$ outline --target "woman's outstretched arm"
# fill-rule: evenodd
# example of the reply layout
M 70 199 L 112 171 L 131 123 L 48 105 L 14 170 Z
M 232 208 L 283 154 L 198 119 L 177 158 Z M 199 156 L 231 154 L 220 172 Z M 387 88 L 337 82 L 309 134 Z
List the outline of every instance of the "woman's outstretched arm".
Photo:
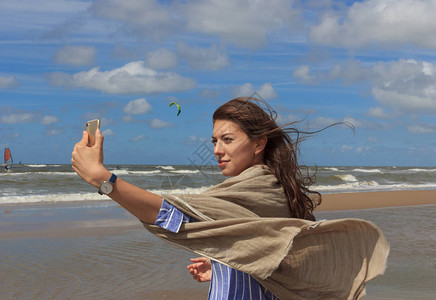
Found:
M 76 144 L 72 153 L 72 166 L 75 172 L 85 181 L 98 189 L 103 181 L 107 181 L 111 176 L 111 172 L 106 169 L 103 164 L 103 142 L 104 138 L 100 130 L 96 130 L 96 143 L 92 146 L 88 146 L 88 134 L 85 130 L 81 140 Z M 156 220 L 160 208 L 162 204 L 162 196 L 148 192 L 119 178 L 115 181 L 113 190 L 108 196 L 135 216 L 140 220 L 146 223 L 153 224 Z

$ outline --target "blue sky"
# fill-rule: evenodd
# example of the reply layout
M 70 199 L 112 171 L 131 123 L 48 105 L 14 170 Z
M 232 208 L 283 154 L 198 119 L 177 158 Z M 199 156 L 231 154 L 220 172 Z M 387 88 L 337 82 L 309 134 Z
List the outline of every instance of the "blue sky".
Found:
M 331 128 L 307 140 L 301 148 L 301 162 L 310 165 L 345 165 L 436 166 L 436 19 L 436 1 L 400 0 L 333 1 L 249 0 L 162 1 L 152 0 L 104 0 L 92 1 L 62 0 L 0 1 L 0 148 L 11 147 L 15 162 L 32 163 L 69 163 L 73 145 L 79 140 L 86 121 L 97 117 L 102 120 L 102 129 L 105 136 L 105 163 L 160 164 L 188 164 L 199 157 L 199 150 L 210 142 L 212 113 L 221 104 L 237 96 L 259 95 L 278 111 L 280 122 L 299 121 L 298 128 L 315 130 L 335 122 L 344 121 L 354 123 L 356 134 L 344 127 Z M 179 102 L 183 111 L 178 117 L 176 107 L 168 107 L 171 102 Z

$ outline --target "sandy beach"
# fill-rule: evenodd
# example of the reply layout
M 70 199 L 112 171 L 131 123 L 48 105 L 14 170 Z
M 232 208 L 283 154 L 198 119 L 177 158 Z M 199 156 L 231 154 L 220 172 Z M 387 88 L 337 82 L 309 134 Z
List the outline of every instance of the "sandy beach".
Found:
M 167 244 L 148 233 L 135 218 L 119 207 L 107 203 L 103 205 L 91 205 L 87 207 L 70 204 L 2 206 L 0 222 L 0 253 L 0 289 L 5 292 L 5 299 L 33 298 L 74 299 L 207 299 L 208 285 L 193 281 L 185 269 L 192 254 Z M 417 243 L 426 243 L 433 238 L 434 223 L 431 211 L 436 209 L 436 191 L 402 191 L 398 192 L 382 192 L 323 194 L 323 204 L 315 210 L 318 218 L 334 218 L 355 217 L 367 219 L 377 224 L 382 229 L 391 245 L 388 269 L 385 275 L 376 279 L 368 285 L 368 295 L 363 299 L 411 299 L 419 295 L 419 299 L 430 299 L 434 289 L 430 283 L 435 279 L 432 269 L 435 264 L 434 250 L 424 247 L 421 254 L 416 253 L 416 249 L 407 250 L 408 245 L 405 239 L 417 238 Z M 401 217 L 401 223 L 421 227 L 414 231 L 399 231 L 396 225 Z M 405 285 L 415 283 L 407 292 L 395 293 L 397 284 Z M 414 251 L 420 260 L 410 265 L 408 251 Z M 405 271 L 403 266 L 409 266 L 403 278 L 397 274 Z M 416 275 L 412 270 L 415 266 L 420 268 Z
M 322 196 L 322 204 L 316 209 L 319 211 L 346 210 L 367 209 L 376 208 L 421 205 L 436 204 L 436 191 L 432 190 L 419 190 L 415 191 L 392 191 L 374 192 L 352 193 L 324 194 Z

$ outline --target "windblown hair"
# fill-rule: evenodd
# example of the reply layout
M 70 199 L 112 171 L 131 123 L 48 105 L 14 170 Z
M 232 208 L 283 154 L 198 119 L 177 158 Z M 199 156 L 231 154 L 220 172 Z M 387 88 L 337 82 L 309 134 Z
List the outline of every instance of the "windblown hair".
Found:
M 294 122 L 279 126 L 276 124 L 277 113 L 270 108 L 269 105 L 262 100 L 250 97 L 240 97 L 229 101 L 221 106 L 214 112 L 213 119 L 213 124 L 217 120 L 227 120 L 235 122 L 248 136 L 251 140 L 255 140 L 267 137 L 267 141 L 264 151 L 264 159 L 263 163 L 268 166 L 284 189 L 290 208 L 292 217 L 297 218 L 311 220 L 316 220 L 313 211 L 315 207 L 321 203 L 321 193 L 308 189 L 315 182 L 315 176 L 310 175 L 307 167 L 298 165 L 297 157 L 299 144 L 307 133 L 303 133 L 293 127 Z M 295 141 L 291 139 L 290 134 L 296 135 Z M 265 110 L 259 105 L 254 102 L 264 104 Z M 301 169 L 305 170 L 304 175 Z

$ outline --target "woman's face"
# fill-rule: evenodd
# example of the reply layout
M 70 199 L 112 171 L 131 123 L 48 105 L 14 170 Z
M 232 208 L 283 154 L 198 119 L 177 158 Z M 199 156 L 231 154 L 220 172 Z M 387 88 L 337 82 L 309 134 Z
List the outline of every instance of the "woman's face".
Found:
M 250 140 L 246 133 L 234 122 L 226 120 L 215 120 L 212 139 L 214 146 L 214 154 L 224 176 L 236 176 L 246 169 L 258 163 L 257 155 L 260 151 L 257 142 Z

